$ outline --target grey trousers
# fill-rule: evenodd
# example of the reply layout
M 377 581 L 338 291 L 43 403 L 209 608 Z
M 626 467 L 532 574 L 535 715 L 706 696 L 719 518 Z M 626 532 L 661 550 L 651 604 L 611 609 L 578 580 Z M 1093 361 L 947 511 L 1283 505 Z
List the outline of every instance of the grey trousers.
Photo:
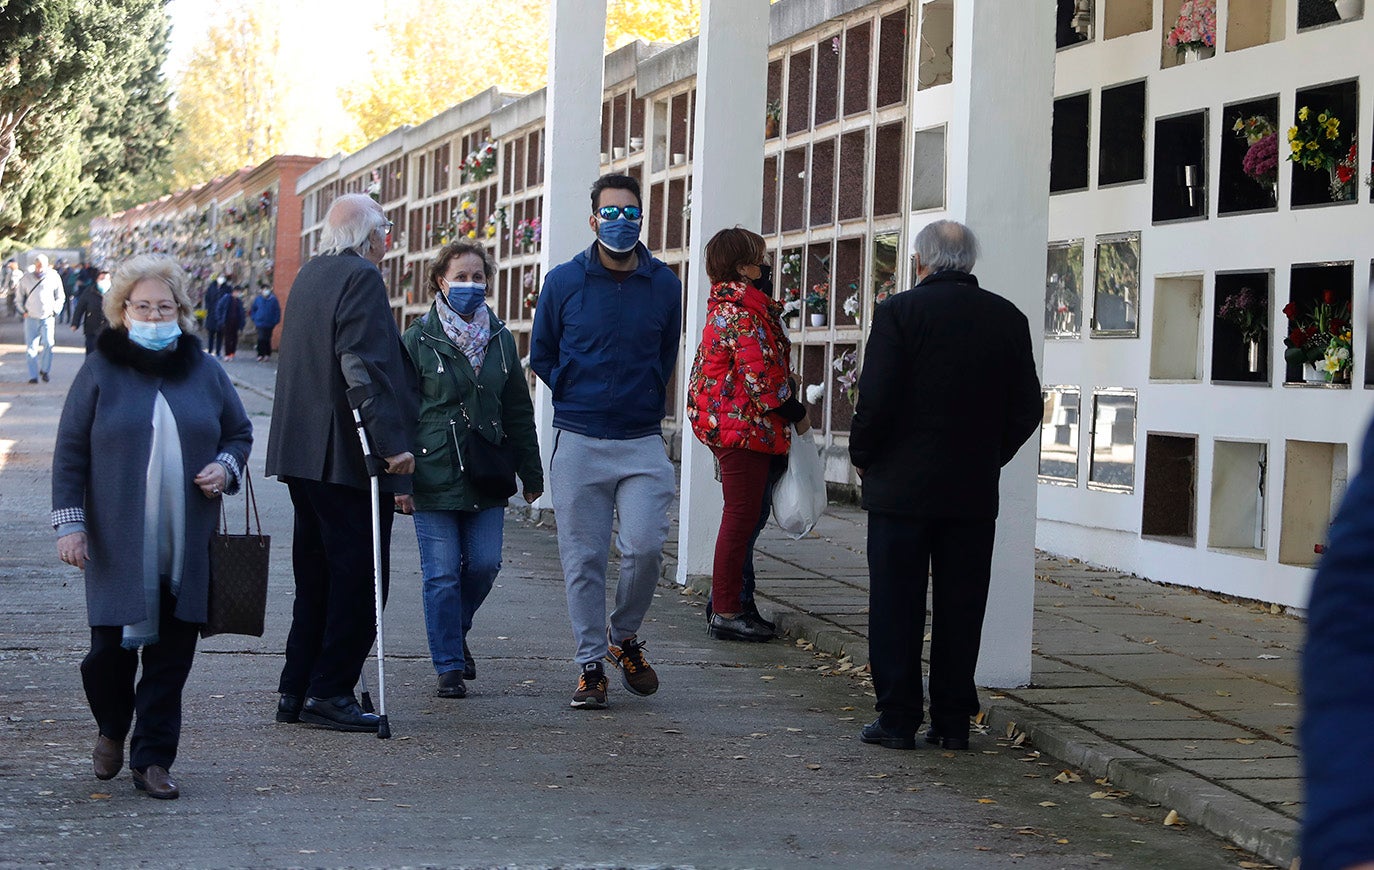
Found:
M 564 574 L 569 613 L 576 642 L 576 661 L 580 664 L 601 660 L 607 653 L 606 585 L 613 515 L 620 519 L 616 543 L 621 554 L 619 579 L 609 625 L 617 643 L 637 633 L 651 603 L 661 572 L 663 546 L 669 530 L 669 509 L 675 493 L 675 475 L 661 436 L 627 440 L 598 439 L 559 429 L 550 466 L 550 487 L 556 516 L 560 558 Z

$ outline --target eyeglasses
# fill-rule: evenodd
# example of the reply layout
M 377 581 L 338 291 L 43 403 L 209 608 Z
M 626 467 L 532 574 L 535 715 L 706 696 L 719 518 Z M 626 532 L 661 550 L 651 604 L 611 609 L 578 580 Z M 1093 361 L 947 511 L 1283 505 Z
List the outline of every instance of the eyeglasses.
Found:
M 393 221 L 388 220 L 379 226 L 378 229 L 381 229 L 385 234 L 390 234 L 395 225 Z
M 623 215 L 627 219 L 633 221 L 637 221 L 641 219 L 642 215 L 642 207 L 633 205 L 621 206 L 607 205 L 597 209 L 596 214 L 601 218 L 607 220 L 614 220 L 619 218 Z
M 155 314 L 160 318 L 171 318 L 178 313 L 179 308 L 175 303 L 165 302 L 154 305 L 147 302 L 126 302 L 125 307 L 133 312 L 141 319 L 151 318 Z

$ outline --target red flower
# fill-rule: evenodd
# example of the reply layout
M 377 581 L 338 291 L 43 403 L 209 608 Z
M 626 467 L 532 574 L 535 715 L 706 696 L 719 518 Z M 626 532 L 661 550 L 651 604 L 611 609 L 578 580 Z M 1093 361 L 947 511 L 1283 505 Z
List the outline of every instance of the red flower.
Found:
M 1331 318 L 1329 322 L 1329 331 L 1334 334 L 1339 334 L 1343 332 L 1347 323 L 1339 318 Z
M 1289 332 L 1288 343 L 1291 346 L 1299 346 L 1303 344 L 1305 337 L 1303 330 L 1298 328 L 1295 328 Z
M 1282 310 L 1282 312 L 1290 321 L 1296 318 L 1297 311 L 1295 303 L 1290 301 Z
M 1350 182 L 1354 175 L 1353 169 L 1343 164 L 1338 164 L 1335 168 L 1336 178 L 1342 185 Z
M 1329 305 L 1334 304 L 1335 300 L 1335 293 L 1331 290 L 1324 290 L 1322 298 L 1324 304 Z
M 1303 330 L 1306 339 L 1310 339 L 1314 337 L 1318 334 L 1318 328 L 1315 326 L 1308 326 Z

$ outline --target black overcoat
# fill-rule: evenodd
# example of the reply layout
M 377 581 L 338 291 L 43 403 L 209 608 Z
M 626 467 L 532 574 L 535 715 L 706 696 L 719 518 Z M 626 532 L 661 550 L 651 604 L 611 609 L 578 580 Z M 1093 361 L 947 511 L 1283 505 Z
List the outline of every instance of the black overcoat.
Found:
M 876 306 L 859 381 L 859 396 L 850 436 L 851 461 L 863 471 L 862 502 L 864 509 L 925 518 L 996 518 L 1000 470 L 1039 427 L 1043 408 L 1027 318 L 1007 299 L 979 287 L 975 276 L 954 270 L 932 274 L 910 291 L 898 294 Z
M 352 386 L 369 383 L 375 391 L 361 406 L 364 424 L 377 456 L 385 457 L 413 451 L 413 434 L 418 412 L 415 397 L 416 385 L 404 350 L 380 272 L 370 261 L 348 250 L 341 254 L 316 256 L 300 269 L 287 298 L 282 329 L 274 405 L 266 456 L 266 474 L 365 489 L 370 485 L 346 392 Z M 410 492 L 410 476 L 381 475 L 380 485 L 384 492 Z

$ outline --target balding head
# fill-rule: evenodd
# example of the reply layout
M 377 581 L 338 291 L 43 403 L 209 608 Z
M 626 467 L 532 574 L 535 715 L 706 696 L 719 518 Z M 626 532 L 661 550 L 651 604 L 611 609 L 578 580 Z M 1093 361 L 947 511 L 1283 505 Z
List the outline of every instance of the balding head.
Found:
M 973 272 L 979 253 L 979 247 L 976 237 L 968 227 L 956 221 L 940 220 L 927 225 L 917 234 L 913 246 L 913 253 L 918 259 L 918 277 L 922 279 L 928 275 L 941 271 L 954 270 L 969 273 Z
M 337 254 L 350 249 L 375 262 L 379 262 L 385 252 L 385 232 L 380 232 L 387 224 L 385 215 L 379 204 L 370 197 L 363 194 L 346 194 L 334 200 L 326 215 L 320 241 L 320 253 L 325 254 Z

